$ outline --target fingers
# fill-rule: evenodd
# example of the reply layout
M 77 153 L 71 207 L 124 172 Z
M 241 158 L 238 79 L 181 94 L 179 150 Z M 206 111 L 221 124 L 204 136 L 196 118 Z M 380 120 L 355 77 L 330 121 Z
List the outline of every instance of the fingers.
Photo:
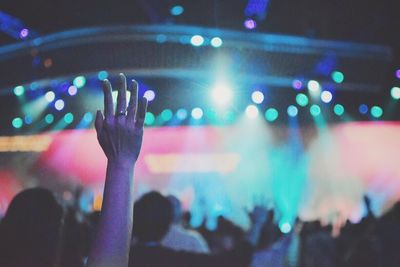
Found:
M 111 92 L 112 88 L 110 83 L 106 78 L 103 82 L 104 103 L 104 113 L 106 120 L 110 120 L 112 118 L 113 114 L 113 105 L 112 94 Z
M 126 92 L 127 84 L 125 75 L 121 73 L 120 75 L 119 73 L 118 88 L 118 93 L 117 102 L 116 115 L 121 112 L 126 112 L 126 107 L 127 103 L 126 98 Z
M 131 91 L 130 89 L 131 93 L 128 109 L 127 112 L 127 116 L 128 120 L 133 123 L 135 120 L 137 110 L 138 106 L 138 83 L 134 80 L 132 80 Z
M 103 127 L 103 116 L 100 110 L 97 110 L 95 121 L 95 127 L 97 134 L 98 135 L 99 135 Z
M 138 103 L 138 108 L 137 108 L 135 126 L 138 128 L 142 128 L 144 124 L 145 117 L 147 110 L 147 106 L 148 102 L 146 98 L 143 97 Z

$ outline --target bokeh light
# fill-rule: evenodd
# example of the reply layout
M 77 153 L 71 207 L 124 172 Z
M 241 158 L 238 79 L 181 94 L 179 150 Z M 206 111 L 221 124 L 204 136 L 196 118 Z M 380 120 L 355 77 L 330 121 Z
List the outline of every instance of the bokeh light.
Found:
M 244 27 L 250 30 L 255 29 L 257 26 L 257 24 L 255 20 L 251 19 L 246 19 L 244 22 Z
M 48 124 L 51 124 L 54 120 L 54 116 L 51 114 L 47 114 L 44 119 L 46 120 L 44 121 Z
M 304 107 L 308 105 L 309 101 L 308 97 L 304 94 L 302 93 L 298 93 L 296 97 L 296 101 L 299 106 Z
M 400 69 L 396 70 L 395 74 L 398 79 L 400 79 Z
M 65 123 L 69 124 L 73 122 L 74 118 L 73 114 L 69 112 L 70 113 L 67 113 L 65 114 L 63 120 L 64 118 Z
M 343 115 L 345 110 L 343 105 L 339 104 L 336 104 L 334 107 L 334 113 L 339 116 Z
M 322 102 L 326 103 L 330 103 L 332 101 L 333 97 L 332 93 L 329 91 L 323 91 L 321 94 L 321 98 Z
M 27 38 L 29 34 L 29 30 L 25 28 L 21 30 L 19 35 L 21 39 L 23 39 Z
M 367 114 L 369 109 L 368 110 L 368 106 L 365 104 L 361 104 L 359 107 L 359 112 L 362 114 Z
M 248 118 L 253 119 L 257 117 L 259 113 L 259 112 L 258 108 L 254 105 L 248 105 L 246 108 L 245 113 Z
M 221 38 L 217 37 L 213 37 L 215 38 L 212 38 L 210 42 L 212 46 L 217 48 L 221 46 L 222 46 L 223 42 Z
M 184 10 L 184 8 L 183 7 L 179 5 L 174 5 L 176 6 L 173 6 L 170 10 L 171 15 L 175 16 L 179 16 L 179 15 L 183 14 Z
M 33 120 L 33 119 L 31 115 L 26 115 L 24 118 L 24 122 L 28 125 L 32 124 Z
M 280 229 L 283 234 L 288 234 L 292 229 L 291 225 L 287 222 L 284 223 L 280 225 Z
M 275 121 L 278 117 L 279 115 L 278 111 L 274 108 L 270 108 L 268 109 L 267 109 L 265 113 L 265 117 L 267 121 L 271 122 Z
M 321 89 L 321 87 L 319 83 L 320 82 L 318 82 L 314 80 L 310 80 L 307 85 L 307 89 L 308 88 L 310 92 L 314 93 L 318 93 Z
M 231 88 L 227 85 L 222 83 L 219 84 L 218 83 L 212 91 L 211 90 L 211 95 L 212 99 L 217 105 L 224 106 L 228 104 L 232 99 L 232 92 Z
M 383 109 L 381 107 L 377 106 L 373 106 L 370 111 L 372 116 L 375 118 L 380 118 L 383 114 Z
M 55 93 L 52 91 L 48 91 L 47 93 L 46 91 L 45 97 L 46 101 L 50 103 L 50 102 L 54 101 L 55 97 Z
M 56 101 L 54 105 L 54 107 L 57 108 L 55 109 L 59 111 L 63 109 L 65 105 L 64 101 L 60 99 Z
M 68 94 L 72 96 L 76 95 L 78 91 L 77 87 L 73 85 L 72 85 L 70 86 L 69 86 L 68 90 Z
M 257 104 L 261 104 L 264 100 L 264 94 L 260 91 L 254 91 L 251 96 L 253 102 Z
M 391 90 L 391 97 L 396 100 L 400 99 L 400 87 L 393 87 Z
M 291 117 L 293 117 L 297 116 L 298 112 L 298 110 L 296 106 L 292 105 L 289 105 L 291 106 L 288 106 L 287 110 L 287 114 Z
M 297 79 L 295 79 L 294 81 L 293 79 L 292 86 L 293 88 L 297 90 L 301 90 L 303 85 L 302 81 L 301 81 Z
M 317 105 L 315 104 L 310 107 L 310 111 L 311 115 L 315 117 L 320 115 L 321 111 L 321 108 Z
M 344 80 L 344 74 L 342 72 L 338 71 L 333 71 L 335 72 L 332 72 L 331 76 L 333 81 L 336 83 L 342 83 Z
M 86 82 L 86 78 L 83 76 L 78 76 L 73 80 L 73 84 L 78 88 L 81 88 L 85 86 Z
M 201 108 L 197 107 L 195 108 L 193 108 L 191 112 L 191 115 L 194 119 L 198 120 L 202 118 L 203 116 L 203 110 Z
M 176 113 L 176 117 L 180 120 L 185 120 L 187 118 L 188 114 L 187 110 L 180 108 L 182 109 L 178 109 Z
M 155 92 L 152 90 L 147 90 L 146 92 L 145 90 L 144 97 L 145 98 L 146 98 L 149 102 L 154 100 L 155 98 Z
M 22 86 L 16 86 L 13 90 L 13 91 L 16 96 L 20 96 L 24 94 L 25 90 L 26 89 Z
M 23 122 L 22 118 L 18 117 L 14 118 L 12 121 L 12 125 L 13 127 L 18 129 L 22 127 L 23 126 Z
M 108 72 L 103 70 L 104 71 L 99 71 L 97 76 L 100 81 L 101 79 L 101 81 L 108 78 Z
M 204 38 L 200 35 L 195 35 L 191 37 L 190 42 L 193 46 L 199 46 L 203 45 L 204 41 Z
M 87 123 L 91 123 L 93 119 L 93 114 L 90 112 L 86 112 L 83 117 L 83 121 Z
M 172 119 L 173 115 L 173 112 L 169 109 L 165 109 L 161 112 L 161 116 L 162 120 L 166 121 L 170 121 L 168 120 Z
M 150 112 L 146 112 L 144 124 L 145 122 L 145 125 L 152 125 L 154 123 L 155 119 L 155 118 L 154 114 Z

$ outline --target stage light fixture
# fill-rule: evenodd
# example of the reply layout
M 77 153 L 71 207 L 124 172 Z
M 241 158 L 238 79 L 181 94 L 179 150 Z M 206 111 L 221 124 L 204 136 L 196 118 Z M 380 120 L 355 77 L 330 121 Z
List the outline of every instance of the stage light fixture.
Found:
M 281 226 L 280 224 L 280 229 L 283 234 L 288 234 L 292 229 L 291 225 L 288 223 L 287 222 L 283 223 Z
M 211 92 L 211 96 L 213 100 L 216 104 L 220 106 L 224 106 L 228 104 L 232 99 L 232 91 L 230 87 L 229 89 L 229 86 L 223 83 L 218 83 L 215 87 Z
M 261 104 L 264 100 L 264 94 L 260 91 L 254 91 L 251 96 L 253 102 L 257 104 Z
M 257 26 L 257 24 L 255 20 L 251 19 L 246 19 L 244 22 L 245 29 L 246 28 L 250 30 L 255 29 Z
M 179 15 L 183 14 L 184 10 L 184 8 L 183 7 L 179 5 L 174 5 L 176 6 L 173 6 L 170 10 L 171 15 L 175 16 L 179 16 Z
M 287 114 L 291 117 L 296 117 L 298 113 L 298 110 L 296 106 L 292 105 L 288 106 L 287 110 Z
M 279 115 L 278 111 L 274 108 L 270 108 L 268 109 L 267 109 L 265 113 L 265 117 L 267 121 L 271 122 L 275 121 L 278 117 Z
M 259 112 L 258 108 L 254 105 L 248 105 L 246 108 L 245 113 L 248 118 L 253 119 L 257 117 L 259 113 Z
M 22 118 L 18 117 L 17 117 L 13 119 L 12 122 L 12 126 L 17 129 L 21 128 L 23 126 L 23 122 Z
M 200 35 L 195 35 L 191 37 L 190 41 L 193 46 L 199 46 L 203 45 L 204 42 L 204 38 Z
M 303 85 L 302 81 L 301 81 L 297 79 L 295 79 L 294 81 L 293 79 L 292 86 L 295 90 L 301 90 Z
M 299 106 L 304 107 L 308 105 L 309 101 L 308 97 L 304 94 L 302 93 L 298 93 L 296 97 L 296 101 Z
M 22 86 L 16 86 L 13 90 L 13 91 L 16 96 L 20 96 L 24 94 L 25 90 L 26 89 Z
M 56 101 L 54 105 L 54 107 L 57 108 L 55 109 L 59 111 L 62 110 L 65 106 L 65 104 L 63 100 L 60 99 Z
M 318 82 L 314 80 L 310 80 L 307 85 L 308 90 L 314 94 L 319 92 L 321 90 L 321 86 L 320 86 L 319 82 Z
M 334 107 L 334 113 L 339 116 L 343 115 L 345 110 L 343 106 L 344 105 L 338 104 L 337 103 Z
M 100 81 L 104 81 L 103 80 L 108 78 L 108 72 L 103 70 L 104 71 L 99 71 L 97 76 Z
M 68 90 L 68 94 L 72 96 L 76 95 L 78 91 L 77 87 L 73 85 L 72 85 L 70 86 L 69 86 Z
M 217 37 L 213 37 L 210 42 L 213 47 L 217 48 L 221 46 L 222 46 L 223 42 L 221 38 Z
M 191 115 L 194 119 L 198 120 L 202 118 L 203 116 L 203 110 L 201 108 L 197 107 L 195 108 L 193 108 L 191 112 Z
M 330 103 L 332 101 L 333 97 L 332 93 L 329 91 L 323 91 L 321 94 L 321 98 L 322 102 L 326 103 Z

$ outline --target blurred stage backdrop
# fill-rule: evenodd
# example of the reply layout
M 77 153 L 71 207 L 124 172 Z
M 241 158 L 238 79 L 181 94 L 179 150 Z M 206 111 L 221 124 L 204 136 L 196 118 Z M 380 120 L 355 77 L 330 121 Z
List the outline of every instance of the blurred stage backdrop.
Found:
M 244 226 L 248 224 L 246 210 L 259 203 L 276 208 L 281 229 L 288 232 L 298 215 L 303 220 L 320 219 L 327 222 L 349 219 L 353 221 L 360 220 L 364 213 L 362 198 L 366 194 L 372 197 L 373 210 L 379 215 L 400 198 L 400 138 L 399 108 L 400 90 L 400 70 L 396 70 L 396 56 L 388 46 L 255 32 L 256 20 L 246 19 L 244 24 L 248 31 L 227 30 L 173 24 L 95 27 L 77 29 L 39 36 L 23 26 L 11 28 L 24 41 L 0 47 L 0 112 L 0 213 L 4 213 L 11 198 L 23 188 L 38 185 L 46 186 L 59 193 L 63 200 L 73 202 L 78 195 L 82 209 L 100 209 L 106 160 L 97 142 L 93 126 L 94 111 L 102 108 L 101 80 L 107 78 L 114 82 L 120 71 L 139 82 L 141 92 L 150 102 L 146 120 L 145 137 L 141 155 L 135 170 L 135 197 L 151 190 L 177 195 L 192 213 L 191 224 L 198 227 L 205 218 L 209 229 L 215 228 L 216 216 L 223 215 Z

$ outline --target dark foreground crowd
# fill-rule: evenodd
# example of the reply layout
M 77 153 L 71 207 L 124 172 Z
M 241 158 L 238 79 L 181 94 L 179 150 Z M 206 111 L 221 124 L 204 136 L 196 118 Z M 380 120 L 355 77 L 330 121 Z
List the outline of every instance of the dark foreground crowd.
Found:
M 115 113 L 111 93 L 111 84 L 105 79 L 104 84 L 104 113 L 98 111 L 95 123 L 98 140 L 108 160 L 103 200 L 102 211 L 98 213 L 86 214 L 79 211 L 76 207 L 66 206 L 49 190 L 42 188 L 27 189 L 18 194 L 11 202 L 5 215 L 0 222 L 0 267 L 30 267 L 133 266 L 141 267 L 222 266 L 286 266 L 307 267 L 320 266 L 345 267 L 350 266 L 391 267 L 400 266 L 400 254 L 398 246 L 400 242 L 400 203 L 396 204 L 390 211 L 378 218 L 371 213 L 369 198 L 364 198 L 368 214 L 360 223 L 354 224 L 347 222 L 339 230 L 331 225 L 321 225 L 320 221 L 310 222 L 302 222 L 298 220 L 289 234 L 282 234 L 274 220 L 274 211 L 256 207 L 249 215 L 251 225 L 249 229 L 243 230 L 225 218 L 219 217 L 217 229 L 209 232 L 204 225 L 197 229 L 191 229 L 189 224 L 190 214 L 184 214 L 178 199 L 173 196 L 164 196 L 157 192 L 149 192 L 134 202 L 133 197 L 133 184 L 135 163 L 139 155 L 143 136 L 143 124 L 148 101 L 137 96 L 137 84 L 134 80 L 130 86 L 131 96 L 128 106 L 126 96 L 127 84 L 125 76 L 121 74 L 118 85 L 118 99 Z

